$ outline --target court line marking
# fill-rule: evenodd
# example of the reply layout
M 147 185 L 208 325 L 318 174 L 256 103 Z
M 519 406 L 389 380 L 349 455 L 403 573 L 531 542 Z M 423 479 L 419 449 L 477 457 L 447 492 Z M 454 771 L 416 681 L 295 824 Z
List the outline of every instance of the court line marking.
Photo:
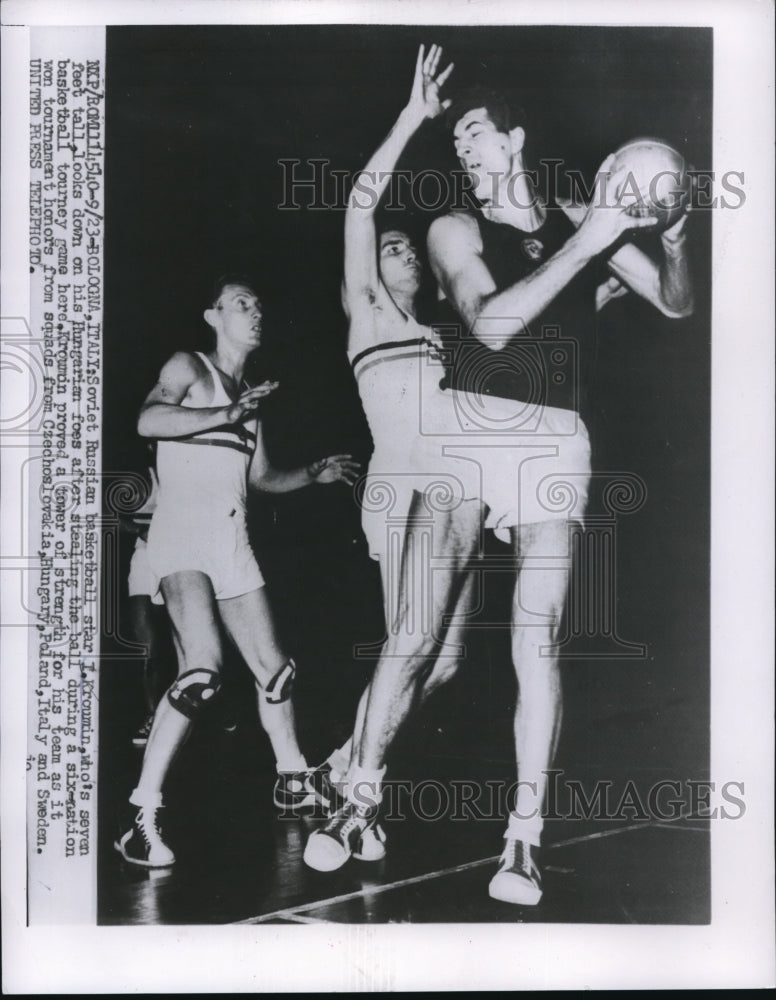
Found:
M 491 864 L 499 860 L 500 855 L 495 855 L 490 857 L 440 870 L 380 885 L 367 887 L 324 899 L 278 910 L 233 922 L 237 925 L 251 925 L 277 918 L 292 918 L 308 911 L 333 905 L 370 895 L 377 895 L 398 888 L 421 883 L 429 880 Z M 547 850 L 595 839 L 603 838 L 638 829 L 645 829 L 657 825 L 649 822 L 640 822 L 610 830 L 584 835 L 547 845 Z M 315 919 L 308 922 L 320 922 Z
M 376 895 L 398 888 L 416 884 L 446 875 L 468 870 L 498 861 L 500 854 L 490 857 L 433 872 L 423 874 L 380 885 L 366 887 L 361 889 L 316 901 L 263 914 L 240 921 L 234 922 L 238 924 L 253 924 L 279 917 L 287 917 L 303 913 L 307 911 L 337 904 L 366 896 Z
M 658 825 L 651 821 L 644 821 L 630 824 L 612 829 L 587 834 L 548 844 L 545 849 L 548 851 L 554 849 L 588 841 L 604 838 L 635 830 L 648 829 Z
M 669 821 L 659 821 L 654 824 L 657 828 L 666 829 L 683 832 L 701 832 L 710 834 L 711 830 L 708 826 L 702 826 L 696 825 L 692 826 L 688 825 L 679 825 L 676 823 Z
M 323 924 L 330 923 L 332 922 L 321 918 L 309 917 L 301 914 L 289 913 L 289 915 L 285 918 L 292 922 L 308 924 Z

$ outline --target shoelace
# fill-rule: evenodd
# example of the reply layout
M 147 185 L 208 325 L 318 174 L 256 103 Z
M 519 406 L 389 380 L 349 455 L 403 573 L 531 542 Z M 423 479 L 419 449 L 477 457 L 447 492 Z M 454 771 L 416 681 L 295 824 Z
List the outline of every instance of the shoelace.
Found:
M 345 841 L 352 830 L 360 827 L 360 818 L 357 813 L 351 813 L 348 815 L 343 815 L 335 818 L 327 824 L 326 831 Z
M 146 810 L 141 809 L 138 814 L 136 825 L 140 831 L 147 846 L 151 847 L 151 839 L 148 832 L 149 827 L 156 836 L 161 840 L 161 833 L 158 816 L 158 809 L 150 810 L 152 819 L 150 823 L 147 823 Z
M 503 869 L 516 868 L 522 871 L 526 876 L 531 877 L 531 869 L 530 848 L 523 841 L 508 839 L 502 856 L 504 860 Z

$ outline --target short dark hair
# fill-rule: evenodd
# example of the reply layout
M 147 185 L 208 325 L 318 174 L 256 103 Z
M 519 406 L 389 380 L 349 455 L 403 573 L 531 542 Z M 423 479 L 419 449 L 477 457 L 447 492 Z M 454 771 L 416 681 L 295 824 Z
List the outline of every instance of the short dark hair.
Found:
M 484 108 L 498 131 L 507 134 L 515 127 L 525 125 L 525 113 L 523 108 L 509 101 L 503 94 L 482 85 L 475 85 L 464 89 L 455 94 L 449 108 L 445 111 L 444 120 L 445 127 L 451 132 L 460 119 L 468 112 L 477 108 Z
M 378 208 L 375 219 L 378 250 L 384 233 L 393 232 L 402 233 L 416 248 L 422 245 L 424 239 L 420 222 L 406 213 L 402 214 Z
M 219 276 L 212 285 L 211 294 L 209 300 L 209 307 L 215 309 L 223 292 L 226 287 L 238 285 L 247 288 L 257 295 L 254 283 L 251 278 L 242 273 L 236 272 L 229 272 Z
M 382 237 L 388 233 L 397 233 L 405 236 L 415 246 L 419 241 L 407 225 L 394 225 L 390 224 L 390 220 L 388 220 L 385 225 L 380 226 L 377 236 L 378 240 L 378 246 L 382 241 Z

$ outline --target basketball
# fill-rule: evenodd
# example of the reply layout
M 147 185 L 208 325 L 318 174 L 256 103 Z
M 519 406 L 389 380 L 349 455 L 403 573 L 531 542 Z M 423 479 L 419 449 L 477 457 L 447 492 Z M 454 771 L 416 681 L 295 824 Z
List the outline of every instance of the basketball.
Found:
M 617 150 L 611 169 L 613 173 L 620 170 L 626 171 L 627 175 L 619 185 L 616 194 L 619 204 L 626 206 L 628 213 L 637 217 L 654 216 L 658 219 L 657 232 L 663 231 L 677 221 L 684 211 L 690 189 L 690 181 L 684 159 L 678 151 L 660 139 L 640 138 L 632 140 Z

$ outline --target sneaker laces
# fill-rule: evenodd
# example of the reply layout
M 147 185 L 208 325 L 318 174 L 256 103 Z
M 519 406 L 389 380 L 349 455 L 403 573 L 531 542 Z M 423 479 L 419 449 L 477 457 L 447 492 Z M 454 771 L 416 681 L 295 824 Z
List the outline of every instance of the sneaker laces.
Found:
M 152 841 L 149 835 L 149 828 L 160 841 L 162 839 L 158 816 L 159 810 L 154 808 L 150 809 L 141 808 L 138 813 L 136 825 L 148 847 L 152 847 Z M 150 822 L 146 814 L 150 812 Z
M 343 809 L 329 821 L 324 828 L 326 833 L 344 841 L 348 840 L 348 835 L 355 829 L 363 830 L 362 823 L 366 818 L 358 814 L 355 806 L 349 805 Z
M 523 841 L 511 838 L 506 840 L 506 845 L 502 855 L 503 863 L 503 869 L 517 869 L 524 873 L 527 877 L 531 878 L 531 857 L 530 846 Z

